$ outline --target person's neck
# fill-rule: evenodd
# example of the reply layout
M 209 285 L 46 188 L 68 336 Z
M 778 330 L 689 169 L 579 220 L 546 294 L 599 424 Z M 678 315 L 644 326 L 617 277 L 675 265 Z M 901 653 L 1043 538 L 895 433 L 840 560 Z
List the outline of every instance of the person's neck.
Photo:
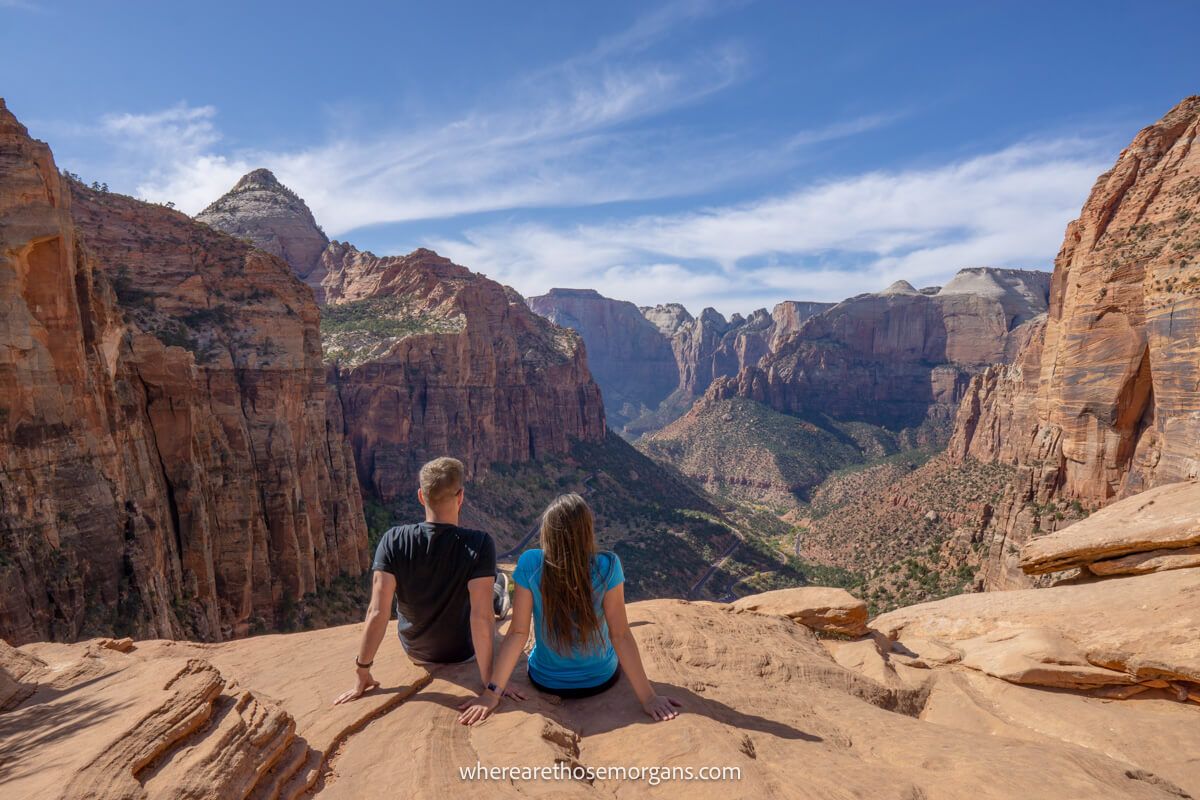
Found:
M 458 525 L 460 516 L 457 508 L 452 511 L 446 510 L 437 510 L 426 508 L 426 521 L 430 523 L 453 525 Z

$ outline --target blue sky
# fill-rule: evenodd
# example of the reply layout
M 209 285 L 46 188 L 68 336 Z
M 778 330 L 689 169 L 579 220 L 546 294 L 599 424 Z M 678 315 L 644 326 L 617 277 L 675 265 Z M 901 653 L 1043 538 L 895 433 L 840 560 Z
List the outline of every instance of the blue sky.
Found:
M 1049 266 L 1089 187 L 1136 132 L 1200 86 L 1200 4 L 1192 2 L 759 2 L 563 3 L 67 2 L 0 0 L 0 92 L 33 134 L 52 143 L 59 165 L 122 191 L 197 212 L 252 167 L 267 166 L 306 199 L 329 234 L 383 254 L 428 246 L 531 295 L 556 286 L 584 286 L 641 304 L 672 301 L 744 312 L 785 299 L 836 299 L 906 279 L 919 286 L 943 282 L 961 266 Z

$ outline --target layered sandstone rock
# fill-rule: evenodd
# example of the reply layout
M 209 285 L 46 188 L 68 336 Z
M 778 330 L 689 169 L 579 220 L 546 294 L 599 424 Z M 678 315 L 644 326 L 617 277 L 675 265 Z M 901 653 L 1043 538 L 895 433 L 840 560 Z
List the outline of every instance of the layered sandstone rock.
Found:
M 356 471 L 365 491 L 386 503 L 412 496 L 417 468 L 429 458 L 450 453 L 462 458 L 476 477 L 495 464 L 512 464 L 567 454 L 574 441 L 599 442 L 605 438 L 605 411 L 579 335 L 544 321 L 513 291 L 421 248 L 405 256 L 381 257 L 324 237 L 305 204 L 264 169 L 254 171 L 198 217 L 209 224 L 284 252 L 297 275 L 312 287 L 321 306 L 323 352 L 329 365 L 330 413 L 352 442 Z
M 417 468 L 430 457 L 453 452 L 477 476 L 496 463 L 513 464 L 569 453 L 573 441 L 598 442 L 605 438 L 605 415 L 599 388 L 590 374 L 583 344 L 577 333 L 555 325 L 532 312 L 516 292 L 424 249 L 400 257 L 379 257 L 335 241 L 322 256 L 327 304 L 322 322 L 326 352 L 363 486 L 385 502 L 412 495 Z
M 260 248 L 285 260 L 297 275 L 311 287 L 317 295 L 318 303 L 322 300 L 321 282 L 323 278 L 321 255 L 329 241 L 316 222 L 306 203 L 292 191 L 279 182 L 273 173 L 266 169 L 257 169 L 242 177 L 232 189 L 197 215 L 197 220 L 237 237 L 247 239 Z
M 956 457 L 1003 461 L 1023 467 L 1023 477 L 994 531 L 989 587 L 1021 583 L 1012 559 L 1018 547 L 1035 534 L 1058 525 L 1054 507 L 1070 503 L 1093 509 L 1123 495 L 1200 475 L 1200 413 L 1196 351 L 1200 331 L 1200 152 L 1193 144 L 1200 128 L 1200 96 L 1185 99 L 1158 122 L 1140 132 L 1110 171 L 1099 177 L 1078 219 L 1070 224 L 1055 267 L 1049 316 L 1043 329 L 1032 336 L 1012 366 L 989 369 L 975 380 L 960 409 L 949 451 Z
M 1048 573 L 1084 567 L 1101 575 L 1125 572 L 1147 572 L 1193 565 L 1200 540 L 1200 482 L 1182 482 L 1155 488 L 1113 504 L 1066 528 L 1028 542 L 1021 550 L 1020 566 L 1028 574 Z
M 775 325 L 772 335 L 771 350 L 776 349 L 783 340 L 797 333 L 805 322 L 812 317 L 836 305 L 836 303 L 805 301 L 785 301 L 776 305 L 772 310 L 771 315 Z
M 1118 688 L 1123 696 L 1158 689 L 1177 700 L 1200 702 L 1200 643 L 1192 633 L 1200 622 L 1200 610 L 1193 598 L 1200 589 L 1200 569 L 1183 569 L 1151 574 L 1119 577 L 1075 585 L 962 595 L 887 613 L 871 621 L 871 627 L 900 643 L 896 651 L 917 659 L 927 655 L 934 663 L 955 663 L 1015 683 L 1074 689 Z
M 339 430 L 329 430 L 316 305 L 282 261 L 167 209 L 87 188 L 59 177 L 50 153 L 0 104 L 0 391 L 0 526 L 5 544 L 0 562 L 0 635 L 17 642 L 112 632 L 219 639 L 278 621 L 287 607 L 343 574 L 358 575 L 366 568 L 366 533 L 348 450 Z
M 679 386 L 679 370 L 669 340 L 632 303 L 609 299 L 590 289 L 553 289 L 545 295 L 528 298 L 529 308 L 558 325 L 577 331 L 583 339 L 587 349 L 589 367 L 604 394 L 605 407 L 610 424 L 619 429 L 627 422 L 659 406 Z
M 632 437 L 661 428 L 684 413 L 715 379 L 737 375 L 742 369 L 758 363 L 782 341 L 797 332 L 805 321 L 834 304 L 785 300 L 769 313 L 762 308 L 745 317 L 737 313 L 728 319 L 710 307 L 694 318 L 682 304 L 671 303 L 638 309 L 630 303 L 606 298 L 593 290 L 553 289 L 547 294 L 529 299 L 530 307 L 550 320 L 579 332 L 587 345 L 590 365 L 604 393 L 610 421 L 620 432 Z
M 1100 699 L 1079 691 L 1049 691 L 1005 682 L 955 664 L 921 670 L 902 655 L 875 651 L 876 640 L 822 642 L 790 619 L 744 612 L 714 604 L 660 600 L 631 604 L 628 615 L 655 688 L 683 703 L 678 719 L 650 724 L 625 681 L 606 694 L 566 703 L 530 689 L 523 663 L 512 680 L 530 699 L 505 702 L 489 720 L 469 730 L 456 725 L 457 704 L 474 696 L 478 679 L 474 664 L 426 671 L 407 662 L 389 634 L 373 670 L 382 687 L 349 705 L 329 705 L 354 680 L 344 656 L 356 647 L 361 625 L 212 645 L 147 641 L 126 655 L 85 645 L 29 645 L 24 654 L 55 667 L 38 678 L 35 692 L 5 715 L 0 740 L 8 795 L 19 797 L 194 797 L 364 797 L 384 786 L 403 797 L 442 797 L 463 792 L 464 768 L 511 766 L 532 768 L 657 768 L 655 781 L 608 774 L 587 779 L 523 779 L 520 775 L 479 781 L 474 791 L 488 797 L 656 797 L 685 791 L 683 779 L 663 769 L 736 768 L 738 777 L 687 781 L 686 792 L 697 797 L 878 798 L 1174 798 L 1200 791 L 1200 772 L 1190 755 L 1200 743 L 1200 707 L 1147 694 L 1136 703 Z M 882 681 L 838 661 L 877 667 Z M 796 764 L 820 764 L 797 776 Z M 1162 746 L 1163 731 L 1170 731 L 1173 747 Z
M 981 268 L 962 271 L 951 283 L 934 294 L 923 293 L 901 280 L 881 293 L 856 296 L 812 317 L 759 363 L 742 370 L 736 377 L 714 383 L 713 391 L 720 397 L 743 396 L 788 413 L 829 413 L 840 419 L 856 419 L 895 428 L 915 426 L 929 418 L 946 420 L 952 417 L 973 373 L 1005 360 L 1011 338 L 1024 336 L 1022 328 L 1046 308 L 1047 274 L 1034 271 Z
M 767 592 L 742 598 L 732 603 L 732 608 L 762 614 L 783 616 L 816 631 L 852 636 L 860 636 L 868 633 L 866 624 L 868 615 L 866 604 L 843 589 L 832 587 L 808 586 Z
M 679 389 L 690 398 L 701 395 L 716 378 L 736 374 L 743 368 L 755 364 L 770 352 L 770 347 L 774 337 L 775 321 L 765 309 L 756 310 L 748 318 L 736 313 L 728 319 L 712 308 L 706 308 L 695 318 L 683 317 L 670 336 L 678 365 L 680 378 Z M 649 318 L 664 318 L 663 307 L 643 311 Z

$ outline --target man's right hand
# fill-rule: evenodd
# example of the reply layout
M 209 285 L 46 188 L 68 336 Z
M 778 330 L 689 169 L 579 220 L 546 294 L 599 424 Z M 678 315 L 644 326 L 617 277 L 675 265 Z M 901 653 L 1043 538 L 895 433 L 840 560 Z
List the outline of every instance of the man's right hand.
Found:
M 357 673 L 357 684 L 355 688 L 344 692 L 334 701 L 333 705 L 341 704 L 355 700 L 359 698 L 367 692 L 380 686 L 379 682 L 373 679 L 369 669 L 358 668 Z

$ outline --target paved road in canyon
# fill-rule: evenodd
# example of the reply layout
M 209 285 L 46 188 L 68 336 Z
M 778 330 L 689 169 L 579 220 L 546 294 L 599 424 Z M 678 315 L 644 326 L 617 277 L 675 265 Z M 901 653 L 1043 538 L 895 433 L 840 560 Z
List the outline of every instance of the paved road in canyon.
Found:
M 689 590 L 687 594 L 687 600 L 694 600 L 704 585 L 718 569 L 724 566 L 743 542 L 738 531 L 732 531 L 737 538 L 709 567 L 704 574 Z M 733 593 L 728 593 L 720 600 L 727 601 L 726 598 L 731 597 Z
M 521 541 L 511 549 L 497 556 L 497 560 L 505 560 L 517 558 L 524 549 L 533 538 L 539 534 L 540 530 L 540 518 L 533 525 Z M 586 496 L 590 490 L 588 485 L 596 475 L 592 474 L 583 479 L 580 494 Z

